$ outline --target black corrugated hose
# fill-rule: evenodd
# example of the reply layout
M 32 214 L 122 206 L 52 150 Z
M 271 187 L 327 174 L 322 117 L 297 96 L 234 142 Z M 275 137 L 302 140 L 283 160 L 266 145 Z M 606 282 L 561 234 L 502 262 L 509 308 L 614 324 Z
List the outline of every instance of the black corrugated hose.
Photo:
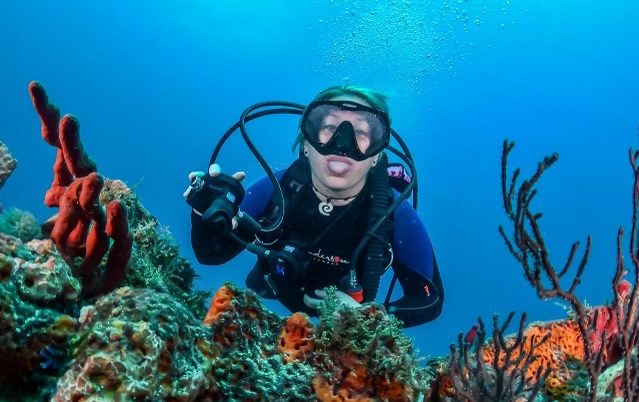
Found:
M 381 277 L 388 263 L 389 254 L 388 250 L 391 232 L 391 219 L 387 215 L 380 225 L 378 221 L 384 217 L 392 201 L 392 197 L 387 170 L 388 162 L 387 154 L 383 154 L 375 167 L 371 171 L 369 178 L 371 191 L 370 195 L 371 199 L 370 212 L 368 219 L 368 230 L 364 236 L 366 240 L 361 243 L 354 254 L 353 262 L 357 263 L 364 247 L 366 247 L 365 260 L 361 262 L 362 266 L 360 283 L 363 291 L 363 302 L 369 302 L 374 300 L 378 291 Z

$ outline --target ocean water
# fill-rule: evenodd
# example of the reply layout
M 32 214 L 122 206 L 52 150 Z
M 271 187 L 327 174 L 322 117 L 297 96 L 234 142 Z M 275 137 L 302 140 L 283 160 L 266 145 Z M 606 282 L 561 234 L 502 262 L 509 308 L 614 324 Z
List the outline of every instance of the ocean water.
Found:
M 199 272 L 198 287 L 213 290 L 227 280 L 241 285 L 255 258 L 245 253 L 223 267 L 200 266 L 196 263 L 189 245 L 189 209 L 182 198 L 188 171 L 204 169 L 217 140 L 248 105 L 269 99 L 307 103 L 320 90 L 333 84 L 350 83 L 380 89 L 389 95 L 393 125 L 412 149 L 420 179 L 420 213 L 433 242 L 446 289 L 445 309 L 437 321 L 406 330 L 424 356 L 445 354 L 459 332 L 466 332 L 479 317 L 527 311 L 530 321 L 565 318 L 565 310 L 554 301 L 541 302 L 526 282 L 516 261 L 510 256 L 496 228 L 507 224 L 500 193 L 500 162 L 502 142 L 507 138 L 517 142 L 510 162 L 528 177 L 545 155 L 558 151 L 560 161 L 542 178 L 533 209 L 544 212 L 541 226 L 555 266 L 562 267 L 572 242 L 593 236 L 591 255 L 578 294 L 593 306 L 611 298 L 610 283 L 616 262 L 616 232 L 621 225 L 629 234 L 632 211 L 632 172 L 628 160 L 628 148 L 639 147 L 639 6 L 636 1 L 505 1 L 501 0 L 363 1 L 316 0 L 304 2 L 264 1 L 225 2 L 203 1 L 165 2 L 150 1 L 62 2 L 2 0 L 0 7 L 0 137 L 19 161 L 19 167 L 0 192 L 2 206 L 31 210 L 41 221 L 53 214 L 41 202 L 50 182 L 55 151 L 40 138 L 38 120 L 26 91 L 30 80 L 40 80 L 62 112 L 79 116 L 83 143 L 104 176 L 121 179 L 134 189 L 146 207 L 171 231 Z M 251 137 L 273 168 L 285 168 L 295 156 L 291 149 L 297 123 L 295 116 L 266 117 L 250 126 Z M 219 160 L 225 171 L 247 170 L 247 183 L 260 179 L 264 173 L 238 136 L 224 148 Z M 275 302 L 266 305 L 283 315 L 286 311 Z

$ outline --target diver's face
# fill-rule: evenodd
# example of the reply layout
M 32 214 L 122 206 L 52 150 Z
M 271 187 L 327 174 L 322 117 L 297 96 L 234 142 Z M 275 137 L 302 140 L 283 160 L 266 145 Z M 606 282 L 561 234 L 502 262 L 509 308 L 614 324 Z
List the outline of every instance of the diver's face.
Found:
M 359 161 L 344 156 L 334 155 L 323 155 L 307 142 L 304 146 L 308 154 L 313 182 L 322 192 L 329 192 L 333 196 L 353 196 L 363 188 L 367 175 L 378 155 Z M 367 130 L 366 122 L 353 121 L 353 127 L 355 131 L 358 147 L 366 149 L 366 144 L 360 143 L 367 140 L 366 135 L 357 135 L 358 131 Z M 328 122 L 335 126 L 346 120 L 352 121 L 351 111 L 340 111 L 327 117 L 333 121 Z M 371 107 L 366 101 L 358 97 L 340 96 L 329 100 L 343 100 L 356 102 Z

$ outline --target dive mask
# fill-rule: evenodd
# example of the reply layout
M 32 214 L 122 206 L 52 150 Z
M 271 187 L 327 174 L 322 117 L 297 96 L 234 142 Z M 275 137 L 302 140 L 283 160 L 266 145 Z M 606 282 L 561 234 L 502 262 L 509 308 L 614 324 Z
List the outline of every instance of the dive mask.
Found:
M 379 153 L 389 144 L 391 130 L 388 115 L 382 111 L 351 101 L 321 100 L 310 103 L 305 110 L 300 123 L 300 128 L 306 140 L 322 155 L 338 155 L 347 157 L 360 162 Z

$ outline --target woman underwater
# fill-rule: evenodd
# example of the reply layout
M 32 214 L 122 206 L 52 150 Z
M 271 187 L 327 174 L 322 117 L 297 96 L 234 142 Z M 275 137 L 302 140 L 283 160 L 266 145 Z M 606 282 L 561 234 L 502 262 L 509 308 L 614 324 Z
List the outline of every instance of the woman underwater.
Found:
M 283 204 L 277 202 L 276 191 L 272 181 L 265 177 L 244 190 L 239 183 L 246 175 L 242 171 L 231 176 L 222 174 L 218 165 L 211 165 L 206 179 L 215 186 L 218 180 L 226 186 L 237 188 L 240 197 L 230 196 L 228 191 L 220 191 L 215 197 L 199 200 L 200 195 L 191 185 L 184 194 L 192 208 L 191 241 L 196 258 L 202 264 L 219 265 L 229 261 L 245 248 L 251 250 L 260 249 L 257 263 L 247 276 L 246 285 L 264 298 L 276 298 L 292 312 L 302 311 L 310 315 L 317 315 L 317 307 L 326 295 L 325 287 L 336 286 L 338 299 L 353 307 L 376 299 L 382 273 L 391 266 L 403 290 L 403 296 L 393 302 L 386 298 L 385 307 L 408 327 L 434 320 L 441 313 L 444 297 L 444 292 L 432 245 L 423 223 L 408 201 L 403 200 L 387 219 L 379 219 L 399 193 L 390 187 L 388 163 L 384 150 L 389 144 L 391 133 L 386 96 L 374 90 L 353 86 L 335 86 L 320 92 L 304 110 L 296 143 L 300 151 L 299 158 L 287 169 L 275 173 L 283 194 Z M 217 224 L 209 218 L 210 204 L 224 197 L 236 204 L 230 215 L 248 216 L 263 225 L 279 221 L 276 230 L 257 235 L 234 218 L 232 228 Z M 204 172 L 192 172 L 188 177 L 193 182 L 204 177 Z

